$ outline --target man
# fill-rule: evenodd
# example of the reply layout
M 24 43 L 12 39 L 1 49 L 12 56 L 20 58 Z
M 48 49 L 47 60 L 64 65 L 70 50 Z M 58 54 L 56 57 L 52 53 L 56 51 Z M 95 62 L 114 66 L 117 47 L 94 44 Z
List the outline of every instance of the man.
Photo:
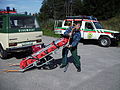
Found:
M 68 63 L 67 60 L 68 51 L 70 50 L 73 58 L 73 62 L 76 68 L 77 68 L 77 72 L 81 72 L 81 65 L 80 60 L 80 56 L 77 55 L 77 46 L 81 38 L 81 34 L 79 30 L 80 28 L 80 24 L 75 25 L 77 26 L 71 26 L 65 31 L 64 36 L 66 37 L 70 37 L 69 45 L 64 48 L 63 47 L 62 54 L 62 65 L 59 67 L 61 68 L 65 67 L 67 64 Z

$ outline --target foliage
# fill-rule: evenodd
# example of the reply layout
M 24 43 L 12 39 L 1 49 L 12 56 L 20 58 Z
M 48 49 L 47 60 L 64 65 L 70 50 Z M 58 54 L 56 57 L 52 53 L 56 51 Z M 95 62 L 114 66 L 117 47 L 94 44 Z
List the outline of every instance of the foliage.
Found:
M 120 11 L 120 4 L 119 0 L 84 0 L 84 8 L 85 6 L 84 13 L 88 14 L 86 15 L 91 15 L 95 16 L 100 19 L 105 20 L 103 19 L 108 19 L 117 15 Z
M 45 29 L 53 30 L 54 28 L 54 20 L 52 19 L 50 19 L 44 22 L 41 22 L 40 26 Z
M 91 15 L 95 16 L 100 19 L 105 20 L 103 19 L 108 19 L 117 15 L 120 11 L 120 4 L 119 0 L 44 0 L 43 4 L 40 10 L 40 16 L 42 20 L 45 20 L 50 18 L 55 19 L 63 19 L 67 16 L 74 15 Z
M 43 33 L 43 35 L 54 37 L 60 37 L 60 35 L 54 33 L 54 31 L 49 29 L 42 29 Z
M 117 16 L 112 18 L 106 21 L 107 20 L 101 21 L 105 28 L 111 30 L 120 31 L 120 15 Z
M 42 8 L 41 6 L 40 11 L 37 15 L 38 17 L 39 22 L 40 20 L 41 27 L 45 30 L 43 30 L 45 35 L 49 35 L 49 33 L 52 37 L 54 34 L 53 30 L 54 26 L 54 21 L 57 20 L 61 20 L 65 18 L 67 16 L 72 16 L 83 15 L 87 15 L 94 16 L 98 18 L 98 20 L 102 20 L 101 22 L 103 23 L 106 28 L 107 26 L 107 29 L 110 29 L 120 31 L 120 4 L 119 0 L 44 0 L 42 4 Z

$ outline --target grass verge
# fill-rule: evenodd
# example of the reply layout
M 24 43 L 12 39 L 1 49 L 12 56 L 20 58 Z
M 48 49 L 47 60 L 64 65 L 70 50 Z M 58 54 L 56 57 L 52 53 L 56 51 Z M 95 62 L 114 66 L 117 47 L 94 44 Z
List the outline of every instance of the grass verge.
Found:
M 120 32 L 120 16 L 115 16 L 117 17 L 114 17 L 108 20 L 100 21 L 103 25 L 104 27 L 105 28 L 109 30 L 118 31 Z
M 42 29 L 43 33 L 43 35 L 48 36 L 59 38 L 61 37 L 61 35 L 55 34 L 53 30 L 46 29 Z

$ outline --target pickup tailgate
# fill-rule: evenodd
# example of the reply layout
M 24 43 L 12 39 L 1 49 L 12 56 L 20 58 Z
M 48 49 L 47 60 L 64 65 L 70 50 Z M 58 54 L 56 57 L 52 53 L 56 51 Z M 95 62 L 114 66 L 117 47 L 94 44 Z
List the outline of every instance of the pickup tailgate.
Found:
M 9 45 L 7 46 L 12 47 L 18 47 L 27 46 L 34 45 L 40 43 L 42 35 L 42 31 L 37 31 L 35 32 L 28 32 L 14 33 L 10 33 L 9 36 L 9 40 L 8 38 L 9 42 Z

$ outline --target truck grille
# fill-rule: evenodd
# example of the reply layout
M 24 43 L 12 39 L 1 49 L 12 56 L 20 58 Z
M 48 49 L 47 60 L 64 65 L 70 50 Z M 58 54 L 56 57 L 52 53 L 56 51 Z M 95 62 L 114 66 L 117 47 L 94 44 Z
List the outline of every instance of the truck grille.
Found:
M 120 42 L 120 33 L 114 33 L 114 38 L 115 36 L 117 41 L 118 39 Z

